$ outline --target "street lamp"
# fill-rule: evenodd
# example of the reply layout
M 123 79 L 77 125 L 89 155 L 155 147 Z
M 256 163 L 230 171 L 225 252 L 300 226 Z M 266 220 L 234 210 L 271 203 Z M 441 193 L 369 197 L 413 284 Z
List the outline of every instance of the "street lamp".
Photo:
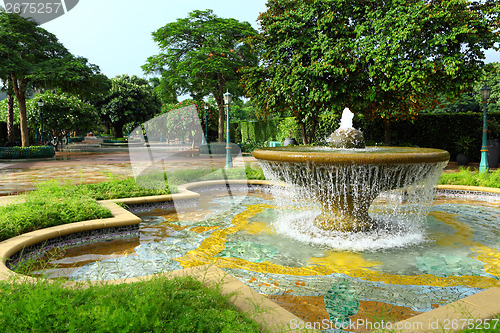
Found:
M 207 144 L 208 144 L 208 140 L 207 136 L 208 130 L 208 107 L 209 109 L 208 103 L 205 102 L 204 105 L 205 114 L 204 112 L 205 131 L 204 135 L 202 138 L 202 145 Z
M 488 99 L 490 98 L 491 88 L 485 86 L 480 89 L 483 106 L 483 129 L 482 138 L 481 157 L 479 169 L 479 172 L 484 173 L 489 172 L 488 157 L 487 136 L 487 107 Z
M 226 106 L 226 160 L 225 169 L 230 168 L 233 166 L 231 153 L 230 136 L 230 132 L 229 113 L 229 105 L 231 102 L 231 95 L 228 91 L 223 95 L 224 98 L 224 102 Z
M 41 144 L 44 145 L 43 134 L 43 111 L 44 101 L 40 98 L 37 103 L 39 107 L 40 121 L 40 136 Z

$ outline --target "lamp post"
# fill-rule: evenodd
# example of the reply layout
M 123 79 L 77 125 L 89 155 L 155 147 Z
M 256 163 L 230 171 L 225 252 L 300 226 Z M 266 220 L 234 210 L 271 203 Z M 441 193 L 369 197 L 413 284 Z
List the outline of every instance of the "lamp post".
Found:
M 226 106 L 226 161 L 225 168 L 227 169 L 233 167 L 231 152 L 230 137 L 230 133 L 229 112 L 229 105 L 231 101 L 231 95 L 228 91 L 223 95 L 224 99 L 224 102 Z
M 43 134 L 43 111 L 44 101 L 40 98 L 37 103 L 39 107 L 40 121 L 40 136 L 41 144 L 44 145 Z
M 487 138 L 487 107 L 488 99 L 490 98 L 491 88 L 485 86 L 480 89 L 483 106 L 483 129 L 482 138 L 481 157 L 479 169 L 479 172 L 484 173 L 490 172 L 489 171 L 488 158 L 487 153 L 488 155 Z
M 208 139 L 207 135 L 208 127 L 208 114 L 207 114 L 209 106 L 208 107 L 208 103 L 205 102 L 204 105 L 204 114 L 205 130 L 204 135 L 202 138 L 202 145 L 207 144 L 208 144 Z

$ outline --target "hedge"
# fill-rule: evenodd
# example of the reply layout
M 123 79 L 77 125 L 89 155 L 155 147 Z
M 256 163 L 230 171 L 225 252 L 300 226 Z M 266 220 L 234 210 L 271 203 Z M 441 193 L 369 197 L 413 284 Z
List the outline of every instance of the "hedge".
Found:
M 461 137 L 469 136 L 473 139 L 475 148 L 471 160 L 479 161 L 482 133 L 482 120 L 483 114 L 479 112 L 468 112 L 466 113 L 437 113 L 421 114 L 415 121 L 399 121 L 391 122 L 391 140 L 393 146 L 413 146 L 443 149 L 449 151 L 453 160 L 458 152 L 455 142 Z M 252 142 L 263 143 L 267 141 L 282 141 L 290 135 L 301 142 L 301 132 L 294 118 L 274 118 L 276 119 L 244 122 L 232 126 L 233 130 L 239 130 L 242 134 L 232 133 L 232 138 L 241 136 L 241 143 Z M 367 144 L 382 144 L 384 140 L 384 124 L 382 118 L 373 121 L 357 116 L 354 119 L 354 127 L 363 131 Z M 340 115 L 322 115 L 316 129 L 313 140 L 314 144 L 323 144 L 325 140 L 338 126 L 340 119 Z M 500 113 L 492 112 L 487 114 L 489 120 L 494 119 L 500 123 Z
M 0 159 L 19 159 L 40 158 L 49 158 L 55 156 L 55 150 L 53 146 L 32 146 L 30 147 L 0 147 Z

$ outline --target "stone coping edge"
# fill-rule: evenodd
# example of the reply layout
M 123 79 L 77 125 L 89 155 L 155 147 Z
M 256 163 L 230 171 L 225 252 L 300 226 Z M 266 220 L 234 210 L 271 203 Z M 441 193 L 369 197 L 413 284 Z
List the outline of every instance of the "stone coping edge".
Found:
M 130 204 L 137 204 L 188 199 L 197 199 L 201 196 L 192 190 L 201 187 L 228 184 L 269 185 L 269 181 L 261 180 L 213 180 L 186 184 L 178 186 L 179 193 L 167 195 L 118 199 L 99 201 L 100 204 L 108 208 L 114 214 L 112 218 L 84 221 L 42 229 L 11 238 L 0 243 L 0 280 L 5 280 L 17 277 L 16 281 L 36 281 L 37 279 L 15 273 L 6 267 L 6 262 L 9 257 L 28 246 L 56 237 L 88 230 L 129 225 L 141 223 L 141 219 L 118 205 L 117 203 Z M 234 294 L 230 300 L 239 310 L 249 314 L 264 328 L 274 332 L 301 331 L 290 328 L 290 322 L 297 323 L 296 327 L 304 327 L 302 320 L 217 267 L 209 265 L 205 265 L 171 272 L 163 274 L 171 277 L 189 275 L 199 279 L 207 285 L 221 284 L 223 294 Z M 398 332 L 455 332 L 451 326 L 453 322 L 461 323 L 461 319 L 471 318 L 481 320 L 500 314 L 500 288 L 491 288 L 484 291 L 394 324 Z M 438 185 L 437 190 L 454 190 L 458 191 L 500 193 L 500 189 L 481 187 L 449 185 Z M 110 280 L 94 283 L 131 283 L 151 278 L 145 277 L 116 280 Z M 5 198 L 5 205 L 17 200 L 17 196 L 10 196 Z M 68 286 L 80 285 L 80 282 L 67 282 Z M 443 330 L 448 322 L 451 330 Z M 312 329 L 307 332 L 317 332 Z M 439 326 L 434 328 L 436 322 Z

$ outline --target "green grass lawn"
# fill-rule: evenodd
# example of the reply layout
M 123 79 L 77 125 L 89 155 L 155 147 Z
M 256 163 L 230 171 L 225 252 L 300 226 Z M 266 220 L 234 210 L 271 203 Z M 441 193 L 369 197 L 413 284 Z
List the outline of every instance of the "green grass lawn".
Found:
M 246 315 L 240 313 L 216 287 L 212 288 L 206 287 L 192 277 L 183 277 L 171 279 L 159 276 L 136 283 L 112 285 L 104 284 L 82 288 L 69 288 L 62 286 L 60 281 L 49 281 L 41 279 L 34 283 L 14 283 L 4 281 L 0 282 L 0 326 L 3 332 L 171 332 L 228 332 L 259 332 L 257 324 Z
M 439 184 L 448 185 L 480 186 L 496 188 L 500 188 L 500 169 L 493 172 L 487 173 L 480 173 L 477 171 L 472 171 L 468 168 L 460 168 L 459 172 L 453 173 L 443 173 L 439 180 Z

